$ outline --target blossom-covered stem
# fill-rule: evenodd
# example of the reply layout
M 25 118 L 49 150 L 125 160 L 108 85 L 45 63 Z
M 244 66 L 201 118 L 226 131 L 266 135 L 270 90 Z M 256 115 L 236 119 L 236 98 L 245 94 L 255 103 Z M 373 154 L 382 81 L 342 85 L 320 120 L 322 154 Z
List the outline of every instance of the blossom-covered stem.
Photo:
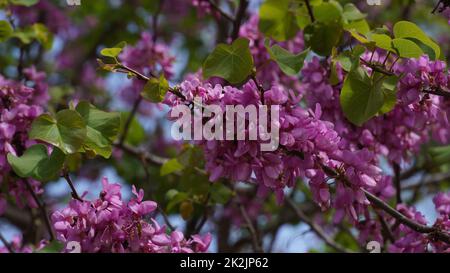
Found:
M 262 244 L 257 231 L 252 222 L 245 208 L 242 204 L 239 204 L 239 208 L 244 219 L 247 225 L 247 227 L 251 235 L 252 239 L 253 247 L 255 252 L 260 253 L 264 253 L 264 251 L 262 247 Z
M 63 175 L 63 177 L 67 182 L 69 186 L 70 187 L 72 192 L 71 193 L 72 197 L 77 200 L 83 202 L 83 199 L 79 196 L 73 183 L 68 172 L 66 170 Z
M 368 200 L 375 206 L 381 209 L 390 215 L 394 218 L 400 223 L 401 223 L 415 231 L 421 233 L 432 234 L 437 239 L 446 243 L 450 243 L 450 234 L 444 231 L 439 230 L 434 227 L 431 227 L 426 225 L 420 224 L 413 220 L 407 217 L 397 210 L 393 208 L 382 200 L 368 191 L 362 188 L 360 189 L 365 195 Z M 341 179 L 345 184 L 350 184 L 347 178 L 341 176 L 334 170 L 326 166 L 322 165 L 322 168 L 324 172 L 332 177 L 337 179 Z
M 382 200 L 376 196 L 364 189 L 361 189 L 365 194 L 369 201 L 379 208 L 383 210 L 397 220 L 403 224 L 407 226 L 413 230 L 420 233 L 424 233 L 433 234 L 434 237 L 446 243 L 450 243 L 450 234 L 432 227 L 420 224 L 415 221 L 408 218 L 401 213 L 390 206 Z
M 10 253 L 14 253 L 14 251 L 10 244 L 8 242 L 0 232 L 0 240 L 6 248 Z
M 305 0 L 306 6 L 308 11 L 309 17 L 310 15 L 311 22 L 315 22 L 315 18 L 313 12 L 312 7 L 309 0 Z
M 320 238 L 329 246 L 339 252 L 344 253 L 349 253 L 350 251 L 341 246 L 328 236 L 326 234 L 320 226 L 315 223 L 304 214 L 304 213 L 295 203 L 289 196 L 286 200 L 287 204 L 291 207 L 296 214 L 299 219 L 308 225 L 315 234 Z
M 422 91 L 425 93 L 435 95 L 441 96 L 446 98 L 450 98 L 450 92 L 448 91 L 447 91 L 440 89 L 430 90 L 432 89 L 426 89 Z
M 228 21 L 233 23 L 236 20 L 233 18 L 225 12 L 212 0 L 207 0 L 211 7 L 212 8 L 215 10 Z
M 44 220 L 44 222 L 46 226 L 50 237 L 49 241 L 53 241 L 55 237 L 54 234 L 54 232 L 49 220 L 45 203 L 41 203 L 41 202 L 36 194 L 33 189 L 28 180 L 25 180 L 25 184 L 28 190 L 32 196 L 39 209 L 41 213 L 41 215 Z

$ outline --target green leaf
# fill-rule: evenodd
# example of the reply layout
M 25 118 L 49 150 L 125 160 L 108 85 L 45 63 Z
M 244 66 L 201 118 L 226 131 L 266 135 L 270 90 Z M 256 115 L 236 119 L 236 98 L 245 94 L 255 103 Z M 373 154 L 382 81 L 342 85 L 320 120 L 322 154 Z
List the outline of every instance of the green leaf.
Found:
M 29 7 L 36 4 L 39 1 L 37 0 L 9 0 L 10 3 L 14 5 L 20 5 Z
M 109 158 L 111 155 L 113 142 L 117 137 L 121 122 L 119 113 L 110 113 L 99 110 L 88 102 L 79 102 L 75 110 L 81 115 L 86 125 L 87 133 L 84 145 L 85 150 L 91 150 L 105 158 Z
M 304 31 L 304 36 L 305 42 L 307 47 L 309 47 L 316 53 L 323 56 L 329 56 L 331 53 L 333 48 L 337 45 L 340 40 L 341 36 L 343 30 L 341 24 L 316 22 L 307 26 Z
M 127 45 L 127 43 L 123 41 L 110 48 L 105 48 L 100 51 L 100 53 L 102 56 L 109 57 L 115 59 L 116 59 L 118 55 L 122 52 L 123 48 Z
M 294 7 L 293 2 L 295 1 L 289 0 L 266 0 L 261 6 L 259 12 L 259 30 L 267 36 L 272 38 L 278 41 L 284 41 L 294 37 L 299 30 L 296 19 L 296 15 L 297 11 Z
M 356 33 L 366 34 L 370 32 L 370 27 L 367 22 L 366 20 L 360 20 L 356 21 L 353 21 L 349 23 L 344 24 L 344 29 L 347 30 L 352 30 L 358 32 Z
M 43 48 L 49 51 L 52 47 L 54 38 L 52 33 L 48 29 L 46 26 L 40 23 L 36 23 L 26 27 L 22 29 L 16 30 L 11 36 L 20 40 L 20 42 L 26 45 L 29 44 L 35 40 L 42 44 Z
M 344 7 L 343 15 L 344 19 L 348 20 L 349 21 L 356 21 L 361 20 L 366 18 L 368 16 L 365 14 L 360 12 L 360 11 L 355 5 L 351 3 L 347 3 Z
M 57 178 L 64 164 L 65 156 L 61 150 L 55 147 L 51 155 L 48 157 L 47 147 L 42 144 L 37 144 L 27 149 L 21 157 L 17 157 L 10 153 L 7 157 L 9 163 L 17 175 L 24 178 L 32 177 L 33 178 L 40 181 L 46 181 Z
M 379 48 L 383 49 L 387 51 L 395 52 L 392 46 L 392 41 L 391 37 L 385 34 L 371 34 L 370 36 L 370 40 L 375 42 L 375 45 Z
M 228 187 L 224 185 L 221 183 L 216 183 L 212 184 L 210 192 L 212 201 L 219 204 L 226 204 L 230 199 L 233 195 L 233 191 Z
M 324 23 L 333 23 L 342 24 L 343 14 L 343 10 L 339 3 L 335 1 L 331 1 L 329 2 L 325 2 L 320 5 L 313 7 L 313 13 L 316 20 L 316 21 Z
M 203 74 L 205 78 L 209 78 L 213 76 L 221 77 L 222 78 L 233 84 L 241 83 L 252 73 L 253 67 L 253 59 L 249 47 L 249 40 L 245 38 L 237 38 L 231 45 L 219 44 L 207 58 L 203 65 Z
M 445 164 L 450 163 L 450 146 L 442 146 L 438 147 L 434 147 L 430 148 L 430 153 L 432 160 L 432 161 L 435 166 L 437 165 L 441 165 Z
M 269 40 L 266 40 L 265 45 L 271 57 L 271 59 L 275 61 L 279 66 L 282 71 L 286 74 L 292 76 L 298 74 L 304 65 L 304 61 L 309 51 L 308 49 L 302 52 L 297 54 L 293 54 L 285 49 L 277 45 L 270 47 L 270 43 Z
M 300 29 L 304 29 L 305 27 L 311 23 L 311 21 L 306 5 L 301 5 L 296 11 L 296 20 L 297 24 Z
M 38 23 L 32 25 L 32 31 L 33 29 L 35 39 L 41 43 L 43 47 L 47 50 L 51 50 L 53 43 L 53 34 L 49 31 L 45 25 Z
M 189 201 L 184 201 L 180 203 L 179 210 L 180 214 L 185 221 L 191 218 L 192 215 L 194 211 L 194 207 L 192 201 L 188 200 Z
M 360 67 L 349 72 L 344 82 L 340 97 L 341 106 L 343 110 L 345 117 L 355 125 L 360 126 L 368 120 L 377 114 L 384 104 L 384 96 L 380 89 L 383 82 L 379 77 L 374 77 L 373 81 L 368 75 L 366 71 Z
M 365 48 L 360 45 L 358 45 L 354 47 L 352 51 L 348 50 L 340 53 L 334 60 L 340 63 L 340 64 L 344 70 L 348 72 L 354 69 L 359 66 L 360 62 L 360 58 L 363 53 L 365 52 Z
M 10 38 L 13 32 L 13 29 L 9 23 L 10 22 L 8 22 L 4 20 L 0 20 L 0 42 L 6 41 L 6 40 Z
M 393 30 L 395 38 L 401 38 L 418 40 L 419 41 L 432 49 L 431 55 L 429 54 L 430 58 L 434 60 L 440 59 L 441 51 L 439 45 L 435 43 L 432 39 L 425 34 L 425 32 L 412 22 L 404 21 L 400 21 L 395 24 Z
M 167 211 L 171 211 L 176 205 L 184 201 L 189 199 L 189 195 L 188 194 L 184 192 L 180 192 L 174 189 L 170 190 L 167 192 L 171 194 L 166 196 L 169 200 L 168 205 L 167 203 L 166 209 Z
M 382 91 L 384 98 L 384 103 L 381 109 L 380 110 L 380 114 L 385 114 L 391 111 L 395 106 L 397 102 L 397 84 L 399 80 L 399 77 L 395 76 L 388 76 L 390 77 L 386 77 L 383 81 L 382 87 Z
M 57 113 L 55 118 L 47 114 L 40 115 L 33 123 L 29 136 L 32 139 L 38 139 L 53 145 L 61 149 L 66 154 L 71 154 L 77 152 L 82 146 L 87 136 L 86 125 L 79 113 L 73 110 L 66 109 Z
M 151 102 L 157 103 L 163 101 L 164 98 L 166 94 L 169 89 L 169 84 L 167 80 L 165 79 L 164 75 L 161 75 L 159 79 L 155 78 L 151 78 L 145 85 L 144 88 L 141 93 L 142 97 L 147 100 Z
M 415 43 L 409 40 L 400 38 L 397 38 L 392 40 L 392 44 L 393 48 L 397 51 L 398 56 L 405 58 L 418 58 L 424 54 L 424 53 L 420 47 Z
M 166 162 L 161 166 L 160 173 L 161 176 L 165 176 L 172 173 L 179 171 L 185 168 L 176 158 L 172 158 L 174 159 L 171 159 Z

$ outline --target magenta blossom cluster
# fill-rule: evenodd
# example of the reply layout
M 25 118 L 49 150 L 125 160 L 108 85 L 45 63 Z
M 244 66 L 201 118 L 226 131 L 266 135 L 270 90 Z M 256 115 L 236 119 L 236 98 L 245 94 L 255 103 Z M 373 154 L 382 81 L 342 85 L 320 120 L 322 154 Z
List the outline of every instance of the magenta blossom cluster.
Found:
M 35 143 L 28 139 L 28 131 L 33 120 L 43 112 L 43 106 L 47 103 L 48 99 L 47 86 L 45 73 L 36 71 L 34 67 L 24 70 L 24 75 L 26 79 L 31 87 L 22 84 L 22 83 L 6 79 L 0 75 L 0 186 L 3 182 L 11 169 L 6 159 L 8 153 L 18 156 L 22 155 L 25 149 Z M 11 196 L 14 197 L 18 206 L 23 207 L 28 204 L 31 208 L 38 206 L 27 188 L 26 183 L 30 183 L 29 184 L 36 194 L 42 194 L 39 181 L 19 179 L 13 182 L 9 179 L 7 187 Z M 2 214 L 6 206 L 5 193 L 0 193 L 0 214 Z
M 144 201 L 144 191 L 132 187 L 133 198 L 127 202 L 122 199 L 120 184 L 110 184 L 105 177 L 102 182 L 103 188 L 98 198 L 92 201 L 71 200 L 68 207 L 53 213 L 51 219 L 57 235 L 57 239 L 64 243 L 69 252 L 71 244 L 78 243 L 82 252 L 117 252 L 121 253 L 132 252 L 155 253 L 179 253 L 206 252 L 211 241 L 211 234 L 206 234 L 205 236 L 195 235 L 188 239 L 179 231 L 174 230 L 169 232 L 165 226 L 160 226 L 155 219 L 150 217 L 157 207 L 156 203 L 152 201 Z
M 385 156 L 392 162 L 401 163 L 409 160 L 414 153 L 419 151 L 421 145 L 430 140 L 430 134 L 436 140 L 442 143 L 449 143 L 448 116 L 447 111 L 442 111 L 448 103 L 441 97 L 424 93 L 424 90 L 448 89 L 449 83 L 449 77 L 444 61 L 431 61 L 425 56 L 418 59 L 405 60 L 395 65 L 393 70 L 398 75 L 403 75 L 397 87 L 397 104 L 391 112 L 374 118 L 365 123 L 362 127 L 357 127 L 350 123 L 344 116 L 339 101 L 340 92 L 342 87 L 343 75 L 342 69 L 337 72 L 340 83 L 333 86 L 329 83 L 331 65 L 326 61 L 320 61 L 316 58 L 306 64 L 302 71 L 303 79 L 302 93 L 304 93 L 308 105 L 312 106 L 318 103 L 322 106 L 324 114 L 323 118 L 335 124 L 335 129 L 343 139 L 347 147 L 351 150 L 359 146 L 367 147 L 378 155 Z M 374 57 L 367 53 L 364 58 L 382 63 L 385 57 L 383 53 L 375 52 Z
M 63 13 L 61 9 L 54 5 L 51 1 L 47 0 L 40 0 L 32 7 L 34 8 L 29 8 L 23 5 L 13 6 L 12 10 L 14 15 L 19 19 L 19 25 L 23 27 L 37 23 L 42 23 L 46 25 L 52 33 L 57 33 L 65 31 L 70 27 L 70 22 L 67 16 Z
M 202 83 L 197 77 L 191 77 L 180 84 L 180 91 L 187 100 L 181 99 L 173 94 L 168 93 L 165 102 L 170 106 L 186 103 L 196 97 L 201 97 L 204 104 L 213 104 L 218 105 L 224 109 L 227 105 L 258 106 L 263 103 L 267 105 L 278 105 L 280 109 L 279 127 L 280 131 L 280 148 L 272 152 L 261 152 L 260 147 L 261 141 L 202 141 L 198 143 L 203 147 L 206 161 L 206 169 L 210 174 L 210 180 L 215 181 L 220 178 L 226 178 L 236 181 L 243 181 L 258 184 L 260 194 L 271 190 L 276 193 L 277 199 L 281 202 L 286 187 L 293 187 L 298 178 L 307 178 L 310 182 L 314 197 L 318 204 L 324 209 L 328 208 L 332 205 L 337 209 L 336 222 L 348 214 L 355 222 L 368 203 L 360 187 L 371 189 L 376 187 L 378 182 L 382 177 L 380 168 L 373 164 L 375 155 L 367 149 L 348 151 L 330 122 L 321 120 L 322 110 L 318 103 L 314 109 L 305 109 L 299 105 L 301 97 L 295 95 L 292 90 L 287 90 L 281 85 L 274 85 L 263 93 L 263 97 L 253 81 L 248 82 L 240 89 L 229 86 L 213 85 L 209 83 Z M 348 178 L 350 184 L 340 183 L 336 178 L 336 197 L 332 198 L 328 183 L 330 176 L 329 170 L 333 170 L 338 174 Z

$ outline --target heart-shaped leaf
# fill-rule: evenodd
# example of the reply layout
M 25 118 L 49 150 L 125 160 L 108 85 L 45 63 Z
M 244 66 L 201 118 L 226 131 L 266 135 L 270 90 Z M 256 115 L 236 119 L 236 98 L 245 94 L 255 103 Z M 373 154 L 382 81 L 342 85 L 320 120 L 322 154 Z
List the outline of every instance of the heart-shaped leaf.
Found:
M 169 89 L 169 84 L 168 82 L 162 74 L 159 79 L 155 78 L 152 78 L 145 84 L 144 88 L 141 93 L 142 97 L 151 102 L 159 103 L 159 102 L 163 101 L 165 95 Z
M 293 76 L 299 73 L 302 68 L 304 64 L 304 61 L 310 50 L 306 50 L 297 54 L 293 54 L 285 49 L 279 46 L 280 45 L 275 45 L 271 47 L 268 40 L 266 40 L 265 45 L 270 55 L 272 60 L 273 60 L 278 64 L 280 68 L 285 74 Z
M 213 76 L 221 77 L 222 78 L 233 84 L 241 83 L 252 73 L 253 65 L 253 59 L 249 47 L 249 40 L 245 38 L 237 38 L 231 45 L 219 44 L 207 58 L 203 65 L 203 74 L 205 78 L 209 78 Z
M 37 144 L 27 149 L 21 157 L 17 157 L 10 153 L 7 157 L 9 163 L 17 175 L 24 178 L 32 177 L 33 178 L 40 181 L 47 181 L 58 177 L 59 173 L 63 166 L 65 158 L 64 153 L 59 149 L 55 147 L 50 156 L 48 156 L 47 147 L 42 144 Z
M 48 114 L 44 114 L 38 117 L 33 123 L 29 135 L 30 139 L 37 139 L 53 145 L 61 149 L 66 154 L 76 153 L 82 146 L 87 137 L 87 131 L 85 122 L 78 112 L 67 109 L 58 112 L 55 118 Z
M 81 116 L 86 124 L 87 136 L 84 143 L 84 147 L 86 150 L 90 150 L 106 158 L 110 157 L 112 150 L 112 144 L 118 134 L 120 126 L 120 113 L 110 113 L 99 110 L 88 102 L 81 102 L 77 104 L 76 110 Z

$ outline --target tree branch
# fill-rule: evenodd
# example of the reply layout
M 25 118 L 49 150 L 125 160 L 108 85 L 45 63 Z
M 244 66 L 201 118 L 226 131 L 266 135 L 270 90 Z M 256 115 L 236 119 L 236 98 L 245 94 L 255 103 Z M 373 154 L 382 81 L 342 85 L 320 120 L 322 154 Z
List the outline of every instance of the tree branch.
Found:
M 238 38 L 239 34 L 240 27 L 245 16 L 247 8 L 249 4 L 248 0 L 240 0 L 238 9 L 235 20 L 233 22 L 233 31 L 231 36 L 232 40 L 236 40 L 234 39 Z
M 38 197 L 31 186 L 28 180 L 25 179 L 24 182 L 28 190 L 32 196 L 38 207 L 40 211 L 45 224 L 47 227 L 48 232 L 50 237 L 49 241 L 52 241 L 55 237 L 53 231 L 53 229 L 49 220 L 45 203 L 41 203 Z
M 312 23 L 316 22 L 315 21 L 315 19 L 311 5 L 309 0 L 305 0 L 306 5 L 308 12 L 309 15 Z
M 398 221 L 408 227 L 417 232 L 422 233 L 429 234 L 434 236 L 438 239 L 449 244 L 450 244 L 450 235 L 446 232 L 430 226 L 420 224 L 413 220 L 408 218 L 398 211 L 390 206 L 382 200 L 376 196 L 366 190 L 361 188 L 370 202 L 390 215 Z
M 0 240 L 4 245 L 9 252 L 10 253 L 15 253 L 12 247 L 9 243 L 3 236 L 0 232 Z
M 75 199 L 79 201 L 84 202 L 84 200 L 79 196 L 73 183 L 68 172 L 66 171 L 65 170 L 62 177 L 66 180 L 68 184 L 71 189 L 71 196 Z
M 437 89 L 424 89 L 423 92 L 427 94 L 429 94 L 441 96 L 445 98 L 450 99 L 450 91 L 444 90 L 440 88 L 435 88 Z
M 396 203 L 398 204 L 402 203 L 401 190 L 401 186 L 400 171 L 400 167 L 397 163 L 393 163 L 394 177 L 394 183 L 396 190 Z
M 232 23 L 234 23 L 235 19 L 233 18 L 225 12 L 212 0 L 207 0 L 211 7 L 213 9 L 217 12 L 223 17 L 227 20 Z
M 362 188 L 359 190 L 363 191 L 368 200 L 374 205 L 387 213 L 397 220 L 398 222 L 403 224 L 408 227 L 417 232 L 422 233 L 433 235 L 436 239 L 450 244 L 450 234 L 437 228 L 421 224 L 409 218 L 408 218 L 385 202 L 366 190 Z M 350 184 L 350 181 L 345 177 L 339 176 L 336 171 L 322 164 L 322 168 L 326 174 L 332 177 L 337 179 L 341 179 L 345 184 Z
M 242 204 L 239 204 L 239 208 L 244 219 L 246 223 L 252 238 L 252 242 L 253 246 L 255 252 L 260 253 L 264 253 L 264 251 L 262 247 L 262 243 L 261 242 L 257 231 L 248 215 L 248 214 L 246 210 Z
M 303 212 L 295 203 L 291 198 L 286 198 L 286 200 L 288 204 L 294 211 L 297 215 L 299 219 L 307 224 L 316 235 L 320 238 L 329 246 L 339 252 L 346 253 L 347 253 L 351 252 L 338 244 L 325 233 L 322 228 L 313 221 L 306 216 Z

